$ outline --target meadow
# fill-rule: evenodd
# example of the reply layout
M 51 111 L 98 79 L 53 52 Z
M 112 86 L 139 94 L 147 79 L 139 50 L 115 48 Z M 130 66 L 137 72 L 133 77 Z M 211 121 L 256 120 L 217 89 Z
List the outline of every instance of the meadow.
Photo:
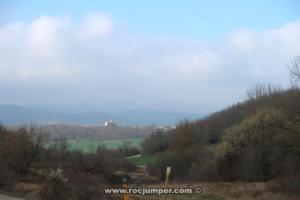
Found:
M 121 147 L 125 143 L 129 143 L 129 146 L 132 147 L 139 148 L 140 150 L 140 145 L 143 139 L 141 138 L 130 138 L 128 139 L 118 139 L 98 140 L 83 139 L 75 140 L 66 140 L 67 145 L 70 150 L 78 150 L 83 152 L 86 153 L 95 151 L 98 147 L 103 146 L 104 146 L 108 149 L 117 149 Z M 60 141 L 50 141 L 46 144 L 46 148 L 52 145 L 59 144 Z
M 152 163 L 157 159 L 158 155 L 159 154 L 150 155 L 146 155 L 142 154 L 142 155 L 138 157 L 128 158 L 128 160 L 132 161 L 134 163 L 139 166 L 146 166 L 148 164 Z

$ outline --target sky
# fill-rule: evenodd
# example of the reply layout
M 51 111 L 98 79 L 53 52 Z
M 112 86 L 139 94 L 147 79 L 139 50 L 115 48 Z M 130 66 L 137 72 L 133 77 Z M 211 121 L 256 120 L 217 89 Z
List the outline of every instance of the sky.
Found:
M 24 105 L 47 104 L 73 104 L 118 105 L 122 109 L 128 105 L 152 110 L 190 112 L 212 112 L 230 105 L 246 98 L 246 91 L 258 83 L 269 83 L 289 87 L 289 75 L 287 67 L 296 56 L 300 56 L 300 0 L 233 1 L 170 0 L 158 1 L 149 0 L 129 1 L 105 1 L 59 0 L 45 1 L 30 0 L 24 1 L 0 0 L 0 104 L 17 104 Z

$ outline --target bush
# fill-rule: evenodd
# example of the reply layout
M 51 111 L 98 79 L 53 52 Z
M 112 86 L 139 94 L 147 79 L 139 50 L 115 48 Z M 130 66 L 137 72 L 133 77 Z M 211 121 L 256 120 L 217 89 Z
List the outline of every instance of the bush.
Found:
M 158 176 L 161 180 L 164 180 L 165 176 L 166 167 L 169 166 L 172 168 L 170 178 L 173 179 L 183 179 L 187 176 L 193 160 L 193 156 L 189 154 L 186 152 L 176 151 L 178 152 L 167 152 L 160 155 L 155 163 L 151 164 L 150 163 L 147 167 L 148 172 L 152 175 Z
M 27 129 L 23 128 L 13 131 L 5 130 L 2 126 L 0 129 L 0 170 L 7 170 L 13 173 L 18 176 L 23 176 L 27 174 L 33 162 L 37 160 L 42 150 L 42 146 L 44 139 L 41 134 L 37 133 L 35 129 Z
M 152 154 L 164 152 L 168 147 L 166 135 L 167 134 L 161 131 L 157 131 L 157 132 L 151 135 L 143 141 L 142 145 L 141 143 L 143 153 L 146 154 Z
M 104 179 L 103 176 L 79 171 L 72 169 L 68 169 L 68 171 L 66 171 L 66 175 L 68 178 L 67 186 L 68 186 L 70 194 L 70 197 L 75 200 L 83 200 L 98 199 L 102 199 L 103 195 L 103 189 L 102 184 L 104 183 Z
M 278 167 L 282 169 L 286 169 L 283 171 L 281 171 L 281 175 L 280 175 L 278 180 L 273 184 L 271 185 L 271 189 L 274 191 L 300 195 L 300 169 L 299 171 L 300 163 L 300 157 L 296 156 L 290 156 L 284 158 L 281 163 Z
M 197 157 L 198 158 L 194 160 L 190 169 L 189 168 L 189 172 L 188 179 L 195 181 L 216 181 L 218 180 L 217 173 L 217 163 L 216 159 L 213 154 L 213 153 L 208 150 L 204 149 L 198 153 Z
M 172 151 L 183 151 L 193 146 L 196 142 L 197 141 L 199 142 L 196 132 L 196 128 L 193 124 L 188 121 L 184 121 L 180 123 L 179 123 L 176 129 L 172 130 L 169 134 L 169 149 Z M 197 140 L 194 140 L 196 139 L 197 137 Z
M 291 163 L 285 159 L 293 155 L 297 157 L 300 155 L 299 147 L 300 143 L 300 133 L 296 122 L 289 118 L 286 114 L 279 110 L 267 108 L 259 110 L 256 114 L 237 125 L 227 130 L 224 136 L 221 144 L 217 146 L 218 166 L 219 175 L 225 180 L 266 181 L 284 174 L 286 170 L 282 163 Z
M 46 200 L 63 200 L 67 199 L 78 200 L 82 200 L 103 199 L 103 187 L 102 185 L 104 181 L 103 177 L 94 175 L 90 173 L 81 172 L 75 169 L 69 169 L 65 172 L 59 168 L 55 170 L 51 170 L 45 183 L 40 192 L 40 198 Z
M 4 168 L 0 169 L 0 189 L 2 188 L 6 188 L 11 186 L 16 182 L 17 178 L 15 174 L 12 170 L 6 169 L 2 169 Z
M 67 200 L 69 195 L 68 193 L 68 189 L 66 185 L 67 180 L 64 176 L 63 170 L 59 168 L 55 170 L 50 170 L 50 172 L 47 178 L 46 182 L 42 188 L 40 192 L 40 198 L 44 200 Z
M 126 149 L 122 147 L 118 149 L 120 150 L 119 151 L 122 156 L 127 157 L 136 155 L 141 154 L 141 150 L 137 148 L 133 147 L 127 148 Z

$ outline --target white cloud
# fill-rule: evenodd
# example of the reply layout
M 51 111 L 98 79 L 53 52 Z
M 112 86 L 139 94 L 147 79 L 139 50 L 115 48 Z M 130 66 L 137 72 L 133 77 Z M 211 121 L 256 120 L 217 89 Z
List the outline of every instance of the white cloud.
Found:
M 257 82 L 263 81 L 284 84 L 288 84 L 288 73 L 285 66 L 296 56 L 300 54 L 300 21 L 292 22 L 271 30 L 257 31 L 244 28 L 238 28 L 225 36 L 223 40 L 219 40 L 218 44 L 203 45 L 201 41 L 186 39 L 139 36 L 129 35 L 116 28 L 116 24 L 106 13 L 92 13 L 84 18 L 81 22 L 76 23 L 67 17 L 61 17 L 41 16 L 30 23 L 16 22 L 0 26 L 0 90 L 10 90 L 1 85 L 11 84 L 13 88 L 23 88 L 17 84 L 21 82 L 29 87 L 37 83 L 48 89 L 45 93 L 45 98 L 53 99 L 55 93 L 65 91 L 64 96 L 57 97 L 58 102 L 60 97 L 64 101 L 91 101 L 95 102 L 104 101 L 136 102 L 140 104 L 155 104 L 162 102 L 180 107 L 193 109 L 204 105 L 214 107 L 226 105 L 240 99 L 244 90 Z M 12 100 L 18 91 L 10 92 Z M 56 86 L 51 87 L 54 82 Z
M 295 57 L 300 55 L 300 20 L 283 25 L 280 27 L 259 32 L 247 29 L 238 29 L 229 34 L 227 42 L 228 46 L 226 48 L 227 52 L 233 60 L 229 61 L 233 64 L 239 64 L 241 69 L 249 72 L 249 79 L 253 78 L 253 80 L 264 81 L 277 82 L 280 84 L 287 83 L 288 73 L 286 67 L 291 61 Z
M 277 44 L 277 50 L 286 55 L 288 55 L 299 56 L 300 48 L 300 20 L 294 22 L 288 23 L 284 25 L 277 29 L 266 31 L 263 33 L 263 37 L 268 43 L 268 44 L 274 48 L 276 47 L 275 45 Z
M 167 65 L 169 70 L 173 71 L 178 73 L 178 75 L 188 76 L 188 78 L 198 78 L 200 77 L 205 78 L 201 76 L 203 75 L 205 76 L 209 73 L 214 72 L 214 68 L 219 64 L 219 56 L 215 52 L 205 49 L 204 49 L 197 52 L 179 52 L 172 57 L 170 58 L 166 58 L 167 63 L 166 61 L 165 65 Z
M 256 42 L 255 40 L 256 36 L 254 32 L 248 29 L 236 29 L 230 34 L 228 38 L 233 47 L 237 48 L 240 50 L 251 50 L 255 48 L 256 46 Z
M 59 50 L 61 45 L 63 45 L 62 36 L 61 34 L 68 28 L 68 19 L 64 18 L 55 18 L 46 16 L 42 16 L 30 24 L 26 28 L 26 38 L 21 39 L 25 39 L 25 43 L 26 47 L 30 52 L 28 52 L 34 56 L 43 57 L 51 57 L 56 55 L 60 53 Z
M 82 39 L 92 40 L 106 36 L 109 36 L 113 31 L 113 24 L 112 20 L 108 15 L 103 13 L 97 12 L 98 13 L 93 13 L 85 17 L 85 18 L 81 23 L 78 28 L 78 31 L 79 37 L 84 38 Z

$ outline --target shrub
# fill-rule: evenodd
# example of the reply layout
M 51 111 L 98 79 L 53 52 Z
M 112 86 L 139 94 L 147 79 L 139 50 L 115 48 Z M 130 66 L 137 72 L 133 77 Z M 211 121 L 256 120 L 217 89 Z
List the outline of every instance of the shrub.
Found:
M 141 143 L 143 153 L 146 154 L 152 154 L 164 152 L 168 147 L 166 135 L 167 134 L 161 131 L 157 131 L 157 132 L 151 135 L 143 141 L 142 145 Z
M 159 156 L 156 162 L 147 166 L 148 172 L 153 175 L 159 176 L 161 178 L 160 179 L 164 180 L 166 167 L 169 166 L 172 168 L 171 175 L 170 174 L 171 179 L 175 178 L 176 179 L 184 179 L 188 174 L 188 172 L 192 164 L 193 159 L 192 155 L 191 155 L 186 152 L 180 151 L 176 151 L 178 152 L 166 152 Z
M 42 188 L 39 195 L 41 199 L 48 200 L 62 200 L 67 199 L 78 200 L 82 200 L 103 199 L 103 187 L 102 185 L 104 181 L 103 177 L 99 176 L 93 174 L 80 171 L 70 168 L 64 171 L 59 168 L 55 170 L 51 170 L 47 178 L 46 182 Z
M 225 180 L 234 180 L 259 181 L 269 180 L 279 176 L 284 173 L 286 169 L 282 167 L 280 167 L 282 162 L 286 162 L 286 157 L 293 155 L 299 155 L 300 133 L 296 123 L 292 120 L 284 113 L 282 111 L 270 108 L 265 108 L 260 110 L 254 115 L 243 121 L 238 125 L 226 130 L 226 131 L 221 144 L 217 146 L 218 166 L 219 175 Z
M 172 130 L 169 134 L 169 149 L 172 151 L 183 151 L 190 148 L 192 146 L 196 143 L 196 142 L 195 138 L 197 137 L 196 130 L 194 125 L 188 121 L 184 121 L 180 123 L 179 123 L 176 129 Z
M 189 169 L 189 173 L 188 177 L 190 180 L 197 181 L 216 181 L 218 180 L 217 173 L 217 163 L 216 159 L 213 154 L 213 153 L 208 150 L 204 149 L 202 149 L 198 154 L 196 158 L 193 162 L 191 168 Z
M 1 135 L 0 138 L 0 169 L 4 170 L 4 169 L 13 171 L 17 175 L 26 175 L 29 171 L 32 164 L 39 156 L 42 150 L 42 145 L 44 139 L 42 135 L 37 133 L 35 129 L 29 129 L 22 128 L 15 131 L 9 131 L 3 128 L 0 128 Z
M 69 169 L 66 171 L 66 175 L 68 178 L 67 186 L 68 186 L 70 197 L 75 200 L 83 200 L 98 199 L 102 199 L 103 195 L 103 189 L 102 184 L 104 183 L 104 179 L 103 176 L 85 172 L 79 171 L 75 169 Z
M 67 180 L 64 176 L 63 170 L 59 168 L 55 170 L 50 170 L 49 174 L 47 178 L 46 182 L 42 188 L 40 192 L 40 198 L 46 200 L 63 200 L 68 199 L 69 194 L 68 193 L 68 189 L 66 185 Z

